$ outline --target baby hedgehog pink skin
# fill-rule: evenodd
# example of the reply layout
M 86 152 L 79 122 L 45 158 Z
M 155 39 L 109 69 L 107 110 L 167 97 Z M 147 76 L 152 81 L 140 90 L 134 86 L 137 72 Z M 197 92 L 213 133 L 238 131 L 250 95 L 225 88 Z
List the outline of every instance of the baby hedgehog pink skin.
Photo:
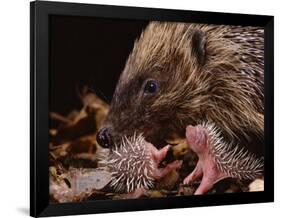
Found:
M 198 155 L 199 159 L 195 168 L 191 174 L 187 176 L 184 180 L 184 184 L 189 184 L 193 181 L 199 177 L 203 176 L 202 180 L 198 188 L 195 192 L 195 195 L 203 194 L 209 190 L 216 182 L 228 176 L 224 172 L 219 171 L 213 158 L 209 151 L 208 136 L 206 130 L 204 130 L 202 126 L 198 126 L 194 127 L 189 125 L 186 129 L 186 136 L 192 150 Z
M 252 179 L 262 175 L 263 171 L 263 158 L 257 158 L 254 154 L 250 154 L 246 149 L 239 149 L 239 147 L 224 143 L 220 135 L 220 130 L 213 124 L 204 123 L 206 124 L 194 126 L 189 125 L 186 129 L 186 138 L 192 150 L 197 154 L 199 159 L 195 168 L 190 175 L 187 176 L 184 180 L 184 184 L 189 184 L 198 178 L 202 177 L 202 180 L 199 186 L 195 192 L 195 195 L 203 194 L 210 190 L 215 183 L 225 178 L 230 177 L 241 179 Z

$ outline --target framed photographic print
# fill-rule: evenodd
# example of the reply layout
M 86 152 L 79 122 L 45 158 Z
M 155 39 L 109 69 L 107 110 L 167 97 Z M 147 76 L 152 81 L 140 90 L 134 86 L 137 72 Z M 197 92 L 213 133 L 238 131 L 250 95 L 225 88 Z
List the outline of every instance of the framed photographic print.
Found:
M 269 202 L 274 201 L 273 166 L 273 17 L 269 16 L 129 7 L 35 1 L 30 4 L 31 98 L 31 159 L 30 200 L 31 216 L 47 216 L 125 211 Z

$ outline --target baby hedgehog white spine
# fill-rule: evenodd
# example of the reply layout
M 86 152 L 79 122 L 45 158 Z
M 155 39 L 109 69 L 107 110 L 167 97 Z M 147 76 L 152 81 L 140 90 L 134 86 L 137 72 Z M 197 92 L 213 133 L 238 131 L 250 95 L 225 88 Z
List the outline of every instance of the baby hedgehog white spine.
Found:
M 151 175 L 154 170 L 155 172 L 156 166 L 152 159 L 151 154 L 145 147 L 146 142 L 143 136 L 134 134 L 132 137 L 123 137 L 120 145 L 115 145 L 107 157 L 100 162 L 111 174 L 112 178 L 109 186 L 117 192 L 131 192 L 138 188 L 151 189 L 154 185 L 154 179 Z
M 232 144 L 228 144 L 222 139 L 221 132 L 218 127 L 214 123 L 206 122 L 201 125 L 208 131 L 208 137 L 210 149 L 215 160 L 218 168 L 227 175 L 234 178 L 243 179 L 253 179 L 263 174 L 264 161 L 263 158 L 257 158 L 255 154 L 251 154 L 249 151 L 244 148 L 242 148 L 237 145 Z

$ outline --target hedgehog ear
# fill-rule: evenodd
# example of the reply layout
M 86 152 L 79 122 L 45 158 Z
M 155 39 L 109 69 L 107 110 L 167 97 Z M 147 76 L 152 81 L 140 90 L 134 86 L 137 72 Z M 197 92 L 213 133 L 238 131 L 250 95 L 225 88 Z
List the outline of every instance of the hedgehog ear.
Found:
M 198 29 L 193 29 L 195 30 L 192 30 L 191 44 L 192 48 L 192 52 L 195 56 L 198 62 L 198 64 L 203 65 L 204 65 L 206 58 L 206 37 L 203 31 Z

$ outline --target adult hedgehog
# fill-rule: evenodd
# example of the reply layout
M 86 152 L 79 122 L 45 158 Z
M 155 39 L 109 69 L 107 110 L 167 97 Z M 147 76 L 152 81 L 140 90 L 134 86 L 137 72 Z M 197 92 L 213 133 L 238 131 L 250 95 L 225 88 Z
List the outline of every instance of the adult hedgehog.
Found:
M 209 176 L 214 177 L 211 181 L 205 181 L 201 193 L 205 192 L 217 181 L 227 176 L 242 178 L 253 178 L 261 174 L 263 165 L 262 160 L 264 149 L 264 77 L 263 70 L 264 34 L 263 29 L 258 27 L 192 24 L 164 22 L 151 22 L 136 41 L 116 88 L 107 118 L 97 137 L 99 143 L 104 147 L 109 147 L 120 142 L 122 136 L 129 137 L 136 133 L 144 136 L 147 141 L 155 145 L 161 146 L 175 135 L 184 138 L 187 125 L 210 124 L 203 126 L 207 130 L 206 136 L 211 139 L 207 142 L 222 145 L 204 146 L 208 154 L 215 148 L 221 149 L 206 161 L 201 161 L 205 168 L 210 162 L 214 163 L 215 172 L 211 172 Z M 214 158 L 218 153 L 223 157 L 222 152 L 227 152 L 226 156 L 232 161 L 232 165 L 223 165 L 224 159 Z M 235 162 L 246 163 L 234 172 L 230 172 Z M 196 136 L 200 139 L 199 131 Z M 187 182 L 193 180 L 189 177 Z M 239 172 L 244 169 L 244 174 Z M 223 167 L 228 168 L 225 172 Z

